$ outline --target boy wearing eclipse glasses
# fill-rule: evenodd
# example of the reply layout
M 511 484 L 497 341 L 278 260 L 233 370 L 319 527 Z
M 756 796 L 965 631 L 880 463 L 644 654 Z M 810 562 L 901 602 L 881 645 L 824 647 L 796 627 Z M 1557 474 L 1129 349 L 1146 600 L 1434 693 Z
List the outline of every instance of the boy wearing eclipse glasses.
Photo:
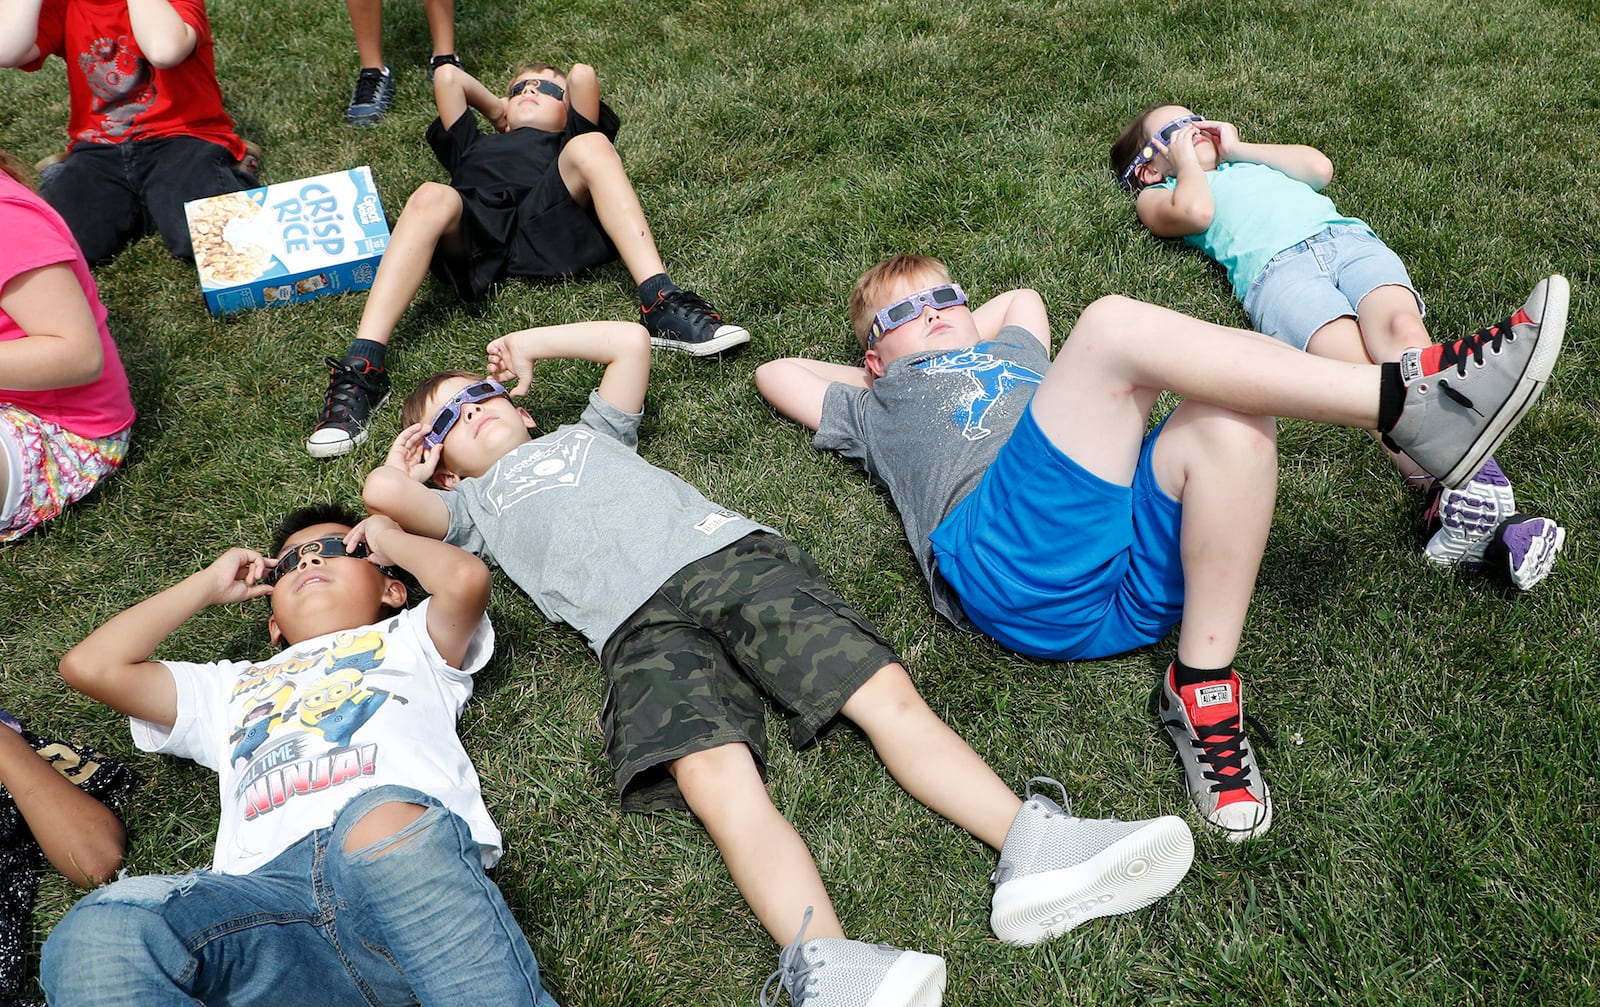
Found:
M 1046 308 L 1034 290 L 1010 290 L 974 308 L 939 260 L 907 254 L 878 263 L 859 279 L 849 297 L 849 314 L 864 354 L 862 367 L 789 357 L 757 368 L 757 388 L 780 412 L 815 431 L 814 446 L 853 458 L 890 491 L 939 613 L 1020 653 L 1061 661 L 1110 656 L 1160 641 L 1181 622 L 1177 652 L 1161 683 L 1160 713 L 1184 767 L 1190 797 L 1205 824 L 1236 842 L 1262 835 L 1273 820 L 1270 794 L 1243 732 L 1241 685 L 1233 663 L 1274 509 L 1277 472 L 1274 415 L 1373 429 L 1449 487 L 1467 481 L 1536 399 L 1560 349 L 1567 304 L 1567 281 L 1551 276 L 1504 326 L 1452 343 L 1407 352 L 1398 363 L 1362 366 L 1294 352 L 1260 334 L 1221 327 L 1125 298 L 1105 297 L 1087 307 L 1052 362 Z M 1189 398 L 1147 434 L 1149 415 L 1163 389 Z
M 580 62 L 564 73 L 544 63 L 529 63 L 518 69 L 503 94 L 493 91 L 456 65 L 438 65 L 432 78 L 438 117 L 428 128 L 427 141 L 451 182 L 425 182 L 408 198 L 376 274 L 352 343 L 343 360 L 329 359 L 329 384 L 321 417 L 305 445 L 316 458 L 344 455 L 366 441 L 370 415 L 389 397 L 386 352 L 390 337 L 431 269 L 465 301 L 477 301 L 508 277 L 551 278 L 571 276 L 620 258 L 637 286 L 641 319 L 656 346 L 700 356 L 716 355 L 748 342 L 748 331 L 724 321 L 715 307 L 694 292 L 679 288 L 668 275 L 637 196 L 614 144 L 621 120 L 602 99 L 596 70 Z M 480 130 L 479 114 L 492 125 L 491 133 Z
M 64 656 L 61 674 L 74 688 L 128 715 L 137 747 L 190 759 L 218 772 L 221 813 L 212 869 L 182 876 L 128 877 L 88 895 L 63 918 L 44 947 L 41 972 L 52 1005 L 189 1003 L 362 1005 L 428 1003 L 556 1005 L 542 986 L 533 953 L 497 888 L 484 873 L 501 855 L 501 838 L 483 803 L 478 778 L 455 732 L 456 721 L 494 647 L 486 612 L 491 580 L 484 563 L 453 546 L 407 533 L 382 516 L 359 522 L 339 507 L 296 510 L 284 519 L 272 556 L 234 547 L 206 568 L 107 621 Z M 205 608 L 269 597 L 269 635 L 283 649 L 267 660 L 199 664 L 150 658 L 164 639 Z M 431 596 L 410 610 L 396 567 L 408 571 Z
M 783 951 L 770 984 L 783 984 L 797 1004 L 939 1004 L 947 974 L 943 957 L 847 939 L 807 845 L 771 801 L 765 787 L 766 698 L 783 710 L 795 748 L 805 748 L 844 719 L 861 728 L 897 781 L 917 799 L 1000 852 L 989 924 L 1010 943 L 1033 944 L 1087 921 L 1147 906 L 1177 885 L 1192 860 L 1192 835 L 1177 816 L 1138 822 L 1080 819 L 1034 788 L 1054 781 L 1030 780 L 1024 802 L 925 703 L 888 642 L 827 586 L 811 557 L 772 530 L 708 500 L 691 485 L 639 457 L 637 445 L 651 357 L 649 333 L 632 322 L 593 322 L 523 330 L 488 345 L 491 375 L 517 379 L 510 389 L 474 373 L 446 372 L 423 382 L 405 402 L 404 429 L 363 490 L 366 505 L 414 533 L 442 538 L 498 563 L 547 617 L 579 629 L 600 659 L 607 687 L 601 711 L 608 758 L 626 811 L 690 810 L 705 824 L 743 896 Z M 511 400 L 528 391 L 535 362 L 563 357 L 603 363 L 605 372 L 578 421 L 534 438 L 532 417 Z

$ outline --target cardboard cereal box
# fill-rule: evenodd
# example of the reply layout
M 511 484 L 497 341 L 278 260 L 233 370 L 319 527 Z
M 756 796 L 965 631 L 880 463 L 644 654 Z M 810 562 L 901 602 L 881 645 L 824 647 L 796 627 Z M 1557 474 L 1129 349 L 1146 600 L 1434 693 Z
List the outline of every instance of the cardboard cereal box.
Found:
M 211 313 L 219 315 L 298 302 L 325 295 L 370 287 L 389 238 L 387 223 L 369 167 L 362 167 L 188 202 L 184 205 L 202 291 Z

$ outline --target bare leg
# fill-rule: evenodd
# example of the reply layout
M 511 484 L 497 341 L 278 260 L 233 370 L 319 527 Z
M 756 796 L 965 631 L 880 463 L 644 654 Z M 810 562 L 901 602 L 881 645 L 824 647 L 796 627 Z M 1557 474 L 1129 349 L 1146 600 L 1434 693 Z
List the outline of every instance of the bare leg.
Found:
M 1253 417 L 1194 402 L 1184 402 L 1167 421 L 1152 451 L 1152 462 L 1159 486 L 1183 505 L 1180 539 L 1185 585 L 1185 599 L 1177 659 L 1194 668 L 1225 668 L 1234 661 L 1274 512 L 1277 475 L 1274 419 Z
M 1118 485 L 1130 485 L 1148 415 L 1160 390 L 1167 389 L 1189 398 L 1250 415 L 1278 415 L 1369 429 L 1377 426 L 1381 374 L 1376 366 L 1342 363 L 1300 353 L 1259 334 L 1213 325 L 1167 309 L 1119 297 L 1105 297 L 1086 308 L 1044 378 L 1030 408 L 1044 433 L 1053 443 L 1089 471 Z
M 424 0 L 425 14 L 429 29 L 433 51 L 432 55 L 441 55 L 455 53 L 454 20 L 454 0 Z
M 356 337 L 387 344 L 395 327 L 420 288 L 436 248 L 441 244 L 459 240 L 462 203 L 459 194 L 447 185 L 429 182 L 419 187 L 408 200 L 394 230 L 390 244 L 382 259 L 364 308 Z
M 603 134 L 589 133 L 571 139 L 560 153 L 558 164 L 562 179 L 574 200 L 581 204 L 592 204 L 605 231 L 617 248 L 621 259 L 636 284 L 665 270 L 634 188 L 613 145 Z
M 382 44 L 382 0 L 345 0 L 356 44 L 360 67 L 384 67 Z
M 807 931 L 808 937 L 845 937 L 809 849 L 793 827 L 773 805 L 747 746 L 734 743 L 685 756 L 668 766 L 688 804 L 714 840 L 737 887 L 764 927 L 781 947 L 793 939 L 808 906 L 815 911 Z
M 926 705 L 904 668 L 896 662 L 879 670 L 849 698 L 841 712 L 865 731 L 891 774 L 913 797 L 998 851 L 1023 802 L 997 777 L 985 762 Z

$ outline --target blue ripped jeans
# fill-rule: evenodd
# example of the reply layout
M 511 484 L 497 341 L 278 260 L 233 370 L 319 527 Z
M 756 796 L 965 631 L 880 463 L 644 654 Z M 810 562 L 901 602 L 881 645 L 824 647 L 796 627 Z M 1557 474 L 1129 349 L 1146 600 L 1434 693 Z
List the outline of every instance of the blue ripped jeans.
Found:
M 52 1006 L 82 1005 L 307 1004 L 329 1007 L 419 1004 L 557 1006 L 542 986 L 533 953 L 494 883 L 483 873 L 478 848 L 465 823 L 433 798 L 408 788 L 385 786 L 363 792 L 342 809 L 331 828 L 314 831 L 251 875 L 235 876 L 202 871 L 185 875 L 133 877 L 85 896 L 64 918 L 44 945 L 41 978 Z M 364 814 L 391 800 L 422 805 L 426 813 L 397 834 L 345 854 L 343 841 Z

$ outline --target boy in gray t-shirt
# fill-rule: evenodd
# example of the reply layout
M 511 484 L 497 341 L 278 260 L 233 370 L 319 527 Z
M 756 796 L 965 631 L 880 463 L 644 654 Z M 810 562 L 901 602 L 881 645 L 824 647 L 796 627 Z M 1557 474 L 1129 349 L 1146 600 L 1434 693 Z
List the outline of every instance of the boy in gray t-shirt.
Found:
M 366 505 L 415 532 L 455 542 L 500 564 L 546 615 L 581 630 L 600 657 L 608 685 L 602 715 L 608 754 L 626 810 L 690 809 L 705 823 L 746 901 L 780 944 L 799 927 L 774 973 L 798 1003 L 938 1004 L 946 977 L 942 957 L 846 940 L 810 852 L 764 789 L 765 695 L 784 710 L 797 749 L 843 717 L 861 727 L 894 777 L 915 797 L 1001 852 L 990 922 L 1003 941 L 1032 944 L 1093 918 L 1141 909 L 1177 886 L 1193 858 L 1192 835 L 1175 815 L 1139 822 L 1078 819 L 1031 787 L 1021 801 L 924 702 L 894 652 L 873 627 L 828 588 L 810 557 L 775 532 L 709 501 L 690 485 L 639 457 L 635 448 L 651 361 L 649 337 L 637 324 L 598 322 L 524 330 L 489 344 L 492 372 L 518 378 L 510 393 L 493 381 L 463 372 L 441 374 L 420 385 L 405 404 L 406 428 L 365 484 Z M 573 357 L 605 364 L 604 376 L 579 421 L 534 439 L 532 418 L 510 400 L 527 390 L 535 360 Z
M 1231 330 L 1127 298 L 1106 297 L 1087 307 L 1052 362 L 1046 307 L 1034 290 L 1012 290 L 973 308 L 941 262 L 919 255 L 881 261 L 860 278 L 850 296 L 850 316 L 864 354 L 861 367 L 796 358 L 767 362 L 755 375 L 760 392 L 782 412 L 815 431 L 814 446 L 852 457 L 889 489 L 941 613 L 1022 653 L 1060 661 L 1104 657 L 1158 642 L 1181 623 L 1176 655 L 1161 681 L 1160 712 L 1183 765 L 1191 799 L 1204 822 L 1235 842 L 1259 836 L 1270 827 L 1273 806 L 1243 730 L 1242 685 L 1233 665 L 1274 509 L 1277 470 L 1274 414 L 1371 429 L 1448 485 L 1466 482 L 1537 398 L 1560 350 L 1569 288 L 1559 275 L 1545 280 L 1509 320 L 1461 340 L 1407 352 L 1398 363 L 1364 367 L 1300 354 L 1256 333 Z M 1164 389 L 1190 398 L 1147 433 L 1151 411 Z

